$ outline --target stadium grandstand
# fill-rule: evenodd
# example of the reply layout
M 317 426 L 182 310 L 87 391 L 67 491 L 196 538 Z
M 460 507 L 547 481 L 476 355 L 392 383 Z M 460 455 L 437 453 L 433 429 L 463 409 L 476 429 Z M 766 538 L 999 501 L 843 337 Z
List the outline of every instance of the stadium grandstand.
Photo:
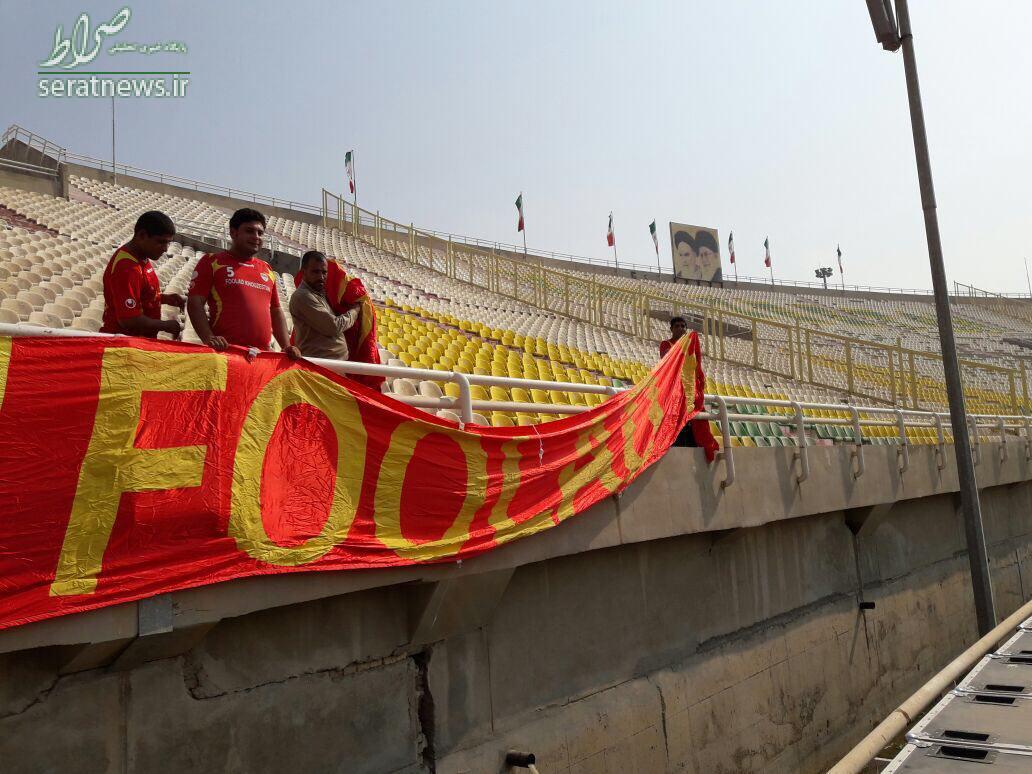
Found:
M 686 284 L 618 271 L 475 247 L 469 240 L 450 239 L 367 212 L 324 190 L 318 221 L 305 212 L 270 217 L 266 240 L 271 251 L 287 260 L 277 282 L 284 305 L 294 290 L 292 271 L 302 251 L 316 249 L 335 259 L 365 283 L 379 311 L 380 361 L 390 366 L 619 388 L 639 381 L 654 367 L 672 315 L 686 315 L 701 336 L 709 393 L 724 396 L 733 419 L 726 428 L 731 446 L 786 446 L 800 443 L 791 401 L 823 406 L 804 410 L 807 443 L 856 443 L 850 406 L 894 407 L 906 412 L 905 433 L 880 413 L 859 412 L 864 444 L 939 443 L 950 440 L 931 415 L 947 410 L 935 314 L 930 298 L 874 293 L 775 288 L 764 290 Z M 66 198 L 9 187 L 0 187 L 0 322 L 96 332 L 104 309 L 100 275 L 111 250 L 123 241 L 139 213 L 154 208 L 168 213 L 192 245 L 174 242 L 156 270 L 168 291 L 184 293 L 195 264 L 206 251 L 224 243 L 230 209 L 181 194 L 161 193 L 135 186 L 123 175 L 120 183 L 71 174 Z M 958 295 L 952 299 L 968 405 L 985 434 L 998 433 L 1001 416 L 1008 434 L 1024 433 L 1022 417 L 1029 409 L 1030 308 L 1026 300 Z M 589 408 L 604 398 L 598 393 L 551 389 L 473 385 L 473 400 L 489 406 L 474 421 L 495 426 L 532 425 Z M 397 375 L 388 379 L 387 393 L 401 397 L 458 398 L 456 383 Z M 54 146 L 17 126 L 3 136 L 11 152 Z M 187 320 L 184 341 L 199 341 Z M 441 416 L 456 417 L 453 408 L 439 408 Z M 506 410 L 505 404 L 519 404 L 527 410 Z M 55 160 L 68 153 L 56 148 Z
M 389 420 L 372 522 L 377 542 L 337 525 L 337 491 L 322 534 L 281 540 L 265 555 L 245 533 L 254 526 L 272 544 L 260 502 L 275 432 L 227 465 L 211 464 L 233 504 L 187 505 L 185 520 L 161 534 L 167 492 L 200 482 L 153 469 L 146 455 L 174 450 L 134 445 L 143 391 L 225 389 L 228 357 L 213 355 L 180 309 L 183 344 L 167 344 L 176 357 L 202 358 L 212 373 L 183 386 L 135 372 L 131 408 L 116 395 L 108 418 L 129 416 L 125 437 L 95 455 L 84 446 L 76 495 L 96 477 L 99 494 L 77 513 L 93 525 L 114 489 L 113 525 L 123 494 L 161 494 L 123 507 L 177 553 L 186 532 L 248 563 L 246 571 L 218 576 L 201 560 L 169 585 L 124 547 L 146 551 L 153 540 L 112 532 L 110 547 L 75 542 L 75 508 L 55 522 L 70 536 L 43 551 L 16 535 L 6 540 L 43 565 L 0 627 L 0 655 L 29 677 L 0 710 L 0 753 L 26 749 L 18 740 L 60 726 L 53 749 L 31 748 L 25 770 L 269 770 L 498 772 L 542 767 L 541 771 L 819 771 L 835 761 L 972 636 L 967 573 L 953 499 L 958 488 L 937 321 L 931 296 L 908 292 L 728 282 L 691 284 L 652 271 L 539 255 L 392 220 L 324 189 L 314 206 L 84 157 L 14 125 L 0 141 L 0 346 L 0 367 L 18 339 L 96 340 L 104 318 L 104 268 L 145 210 L 170 215 L 177 234 L 154 268 L 166 294 L 186 294 L 199 260 L 228 246 L 228 219 L 239 206 L 254 206 L 268 215 L 261 256 L 273 267 L 281 306 L 288 307 L 302 254 L 317 249 L 363 282 L 375 307 L 380 364 L 313 362 L 339 374 L 381 374 L 386 379 L 372 404 L 423 412 L 406 461 L 392 458 L 399 417 Z M 1032 613 L 1024 585 L 1032 466 L 1032 306 L 1029 299 L 959 291 L 951 298 L 975 456 L 984 493 L 997 598 L 1010 617 L 911 700 L 918 713 Z M 654 381 L 671 359 L 658 352 L 675 316 L 698 336 L 706 387 L 694 404 L 721 447 L 716 453 L 634 447 L 634 417 L 620 427 L 620 463 L 596 440 L 604 422 L 577 431 L 576 450 L 591 458 L 579 483 L 574 462 L 553 468 L 561 496 L 522 522 L 493 513 L 505 487 L 543 461 L 555 420 L 611 407 Z M 404 490 L 418 445 L 444 426 L 466 461 L 475 457 L 463 438 L 504 440 L 495 452 L 497 501 L 462 468 L 467 494 L 428 488 L 464 516 L 471 546 L 477 517 L 493 529 L 485 557 L 432 552 L 401 533 Z M 118 679 L 118 707 L 91 724 L 55 723 L 78 699 L 63 692 L 77 674 L 87 697 Z M 839 771 L 860 771 L 912 725 L 890 714 Z M 351 565 L 301 567 L 332 525 Z M 144 589 L 88 601 L 107 563 Z M 947 740 L 921 723 L 900 755 L 917 759 L 926 736 L 949 758 Z M 97 733 L 116 741 L 103 766 L 77 751 Z M 241 482 L 253 481 L 256 517 L 241 528 Z M 296 447 L 319 457 L 320 429 L 292 416 L 308 437 Z M 304 366 L 277 356 L 268 384 Z M 62 577 L 61 562 L 79 546 L 71 575 L 91 566 L 94 577 Z M 366 484 L 342 452 L 338 478 Z M 300 510 L 275 492 L 270 503 L 301 523 Z M 599 494 L 582 515 L 569 504 L 592 488 Z M 324 448 L 352 450 L 359 426 Z M 520 443 L 529 449 L 530 464 L 509 466 Z M 671 380 L 690 397 L 681 366 Z M 194 750 L 182 739 L 212 731 Z M 8 460 L 22 456 L 21 442 L 8 444 Z M 38 599 L 54 607 L 32 617 Z M 13 390 L 24 408 L 29 388 Z M 393 517 L 398 535 L 380 532 Z M 541 665 L 522 666 L 538 649 Z

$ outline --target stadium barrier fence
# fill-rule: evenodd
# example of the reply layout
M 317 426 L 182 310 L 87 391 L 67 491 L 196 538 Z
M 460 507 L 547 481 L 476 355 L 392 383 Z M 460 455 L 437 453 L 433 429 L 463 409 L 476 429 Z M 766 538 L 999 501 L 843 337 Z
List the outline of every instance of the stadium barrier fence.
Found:
M 73 162 L 113 172 L 318 215 L 323 222 L 414 263 L 439 271 L 450 277 L 574 319 L 652 341 L 662 329 L 662 314 L 685 313 L 695 316 L 707 356 L 816 386 L 842 391 L 855 398 L 884 401 L 915 409 L 945 404 L 941 355 L 842 336 L 803 327 L 797 317 L 793 324 L 741 313 L 729 309 L 620 288 L 599 280 L 594 273 L 586 278 L 541 265 L 539 254 L 519 260 L 482 249 L 482 241 L 420 229 L 384 218 L 324 189 L 319 207 L 122 164 L 116 164 L 71 152 L 17 125 L 11 125 L 0 139 L 0 147 L 15 139 L 34 152 L 62 163 Z M 981 376 L 991 389 L 966 383 L 966 398 L 975 409 L 995 408 L 1024 413 L 1030 409 L 1028 374 L 1024 360 L 1018 358 L 1012 367 L 968 360 L 961 362 L 966 373 Z M 814 342 L 831 346 L 838 358 L 814 351 Z M 728 327 L 737 319 L 747 330 L 728 336 Z M 853 356 L 861 352 L 876 358 L 875 364 Z M 436 260 L 435 246 L 446 256 L 442 264 Z M 556 253 L 547 255 L 565 260 L 578 257 Z M 427 260 L 421 260 L 418 247 L 426 247 Z M 335 218 L 330 212 L 330 201 L 336 204 Z M 746 356 L 739 356 L 745 341 Z M 890 292 L 894 289 L 862 288 Z
M 663 336 L 663 324 L 674 314 L 689 316 L 709 357 L 816 386 L 840 391 L 860 399 L 880 401 L 918 410 L 946 404 L 941 355 L 904 348 L 901 342 L 889 344 L 830 333 L 802 325 L 798 316 L 790 323 L 651 292 L 644 293 L 611 285 L 596 275 L 580 276 L 534 262 L 535 256 L 518 259 L 440 237 L 436 233 L 393 221 L 323 189 L 323 223 L 326 228 L 334 228 L 412 263 L 441 273 L 448 277 L 551 312 L 651 341 Z M 967 400 L 975 410 L 994 409 L 1018 414 L 1030 410 L 1029 380 L 1025 361 L 1017 358 L 1011 367 L 967 359 L 960 362 L 969 378 L 965 387 Z
M 851 433 L 837 437 L 842 445 L 850 445 L 854 479 L 862 477 L 865 471 L 864 448 L 873 438 L 864 434 L 864 428 L 888 428 L 893 432 L 877 436 L 897 446 L 898 472 L 901 477 L 911 464 L 908 431 L 934 430 L 937 463 L 940 470 L 947 465 L 945 444 L 952 442 L 943 426 L 950 419 L 947 413 L 884 407 L 754 398 L 705 394 L 706 408 L 695 419 L 717 423 L 722 444 L 716 458 L 724 463 L 723 489 L 735 483 L 735 467 L 732 422 L 749 422 L 787 430 L 781 437 L 790 438 L 797 470 L 796 479 L 800 484 L 810 476 L 808 449 L 812 447 L 810 435 L 817 426 L 849 427 Z M 455 383 L 459 386 L 459 397 L 441 397 L 389 395 L 394 399 L 420 409 L 459 409 L 460 427 L 472 423 L 475 410 L 482 410 L 567 415 L 583 413 L 591 407 L 560 404 L 473 400 L 470 385 L 494 386 L 614 395 L 622 389 L 609 386 L 524 379 L 311 358 L 310 362 L 342 375 L 359 374 Z M 982 461 L 979 439 L 987 430 L 999 435 L 1001 460 L 1009 457 L 1008 440 L 1023 441 L 1025 460 L 1032 460 L 1032 423 L 1028 416 L 971 414 L 969 420 L 976 465 Z M 17 324 L 0 324 L 0 336 L 23 337 L 92 337 L 118 335 Z M 762 408 L 766 413 L 744 413 L 744 407 Z

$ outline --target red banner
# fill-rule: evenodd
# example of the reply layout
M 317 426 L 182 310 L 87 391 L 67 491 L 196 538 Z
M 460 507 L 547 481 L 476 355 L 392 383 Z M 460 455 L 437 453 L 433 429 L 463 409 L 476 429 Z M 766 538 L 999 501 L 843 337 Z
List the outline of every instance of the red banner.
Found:
M 664 453 L 701 404 L 697 338 L 684 337 L 643 382 L 585 413 L 534 427 L 458 427 L 328 371 L 269 353 L 250 362 L 236 353 L 219 354 L 190 345 L 126 338 L 0 338 L 0 628 L 240 577 L 283 572 L 369 568 L 462 559 L 554 526 L 623 488 Z

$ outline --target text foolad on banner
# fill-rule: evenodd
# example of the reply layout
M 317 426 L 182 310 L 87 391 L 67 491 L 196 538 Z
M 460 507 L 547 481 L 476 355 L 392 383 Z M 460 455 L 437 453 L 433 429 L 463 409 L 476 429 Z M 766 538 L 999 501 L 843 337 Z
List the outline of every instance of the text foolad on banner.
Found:
M 0 338 L 0 628 L 235 578 L 283 572 L 360 569 L 462 559 L 557 525 L 621 489 L 666 452 L 683 426 L 701 408 L 702 377 L 695 334 L 676 345 L 644 381 L 587 412 L 535 427 L 459 427 L 315 366 L 267 353 L 252 361 L 183 344 L 127 338 Z

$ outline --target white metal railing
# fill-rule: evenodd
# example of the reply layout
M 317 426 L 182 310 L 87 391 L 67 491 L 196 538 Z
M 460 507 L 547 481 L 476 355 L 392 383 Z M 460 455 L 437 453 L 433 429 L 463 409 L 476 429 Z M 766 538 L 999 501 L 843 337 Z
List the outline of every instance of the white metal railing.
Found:
M 228 226 L 221 228 L 197 221 L 176 218 L 174 222 L 178 233 L 188 236 L 215 241 L 223 250 L 229 246 Z M 275 233 L 266 231 L 263 237 L 263 247 L 275 252 L 282 252 L 300 256 L 302 251 L 285 241 Z
M 458 408 L 461 421 L 460 425 L 473 422 L 474 410 L 480 410 L 545 413 L 550 414 L 574 414 L 588 411 L 591 407 L 548 403 L 530 403 L 510 401 L 476 400 L 471 397 L 470 385 L 524 388 L 528 390 L 554 390 L 611 396 L 623 390 L 611 386 L 593 385 L 470 374 L 454 371 L 444 371 L 312 358 L 305 358 L 310 362 L 342 375 L 354 374 L 458 383 L 460 393 L 458 397 L 407 396 L 392 394 L 393 398 L 412 406 L 422 408 L 447 409 Z
M 432 397 L 421 395 L 410 396 L 391 394 L 392 398 L 417 408 L 458 409 L 462 425 L 472 423 L 474 410 L 522 411 L 551 414 L 574 414 L 589 410 L 589 407 L 548 403 L 529 403 L 508 401 L 476 400 L 472 398 L 470 385 L 512 387 L 519 387 L 529 390 L 551 390 L 611 396 L 623 390 L 617 387 L 538 380 L 519 379 L 445 371 L 313 358 L 305 358 L 310 362 L 342 375 L 368 375 L 457 383 L 460 397 Z M 96 332 L 40 327 L 24 324 L 0 324 L 0 336 L 23 337 L 105 337 L 119 335 Z M 207 349 L 203 345 L 183 341 L 189 345 Z
M 576 263 L 599 267 L 636 272 L 642 272 L 660 275 L 667 274 L 673 275 L 672 271 L 663 270 L 658 264 L 644 264 L 623 260 L 616 261 L 608 257 L 597 258 L 561 252 L 527 248 L 528 259 L 546 258 L 559 261 Z M 419 229 L 424 233 L 459 244 L 486 249 L 502 250 L 518 257 L 525 255 L 522 245 L 512 244 L 429 229 Z
M 721 485 L 726 488 L 734 482 L 735 474 L 731 427 L 731 422 L 749 422 L 779 426 L 790 430 L 794 445 L 793 457 L 798 465 L 797 482 L 801 483 L 809 477 L 810 470 L 808 454 L 809 442 L 806 429 L 821 426 L 845 426 L 851 429 L 851 456 L 854 462 L 853 477 L 858 478 L 865 474 L 864 445 L 870 438 L 863 433 L 863 427 L 889 427 L 896 431 L 889 439 L 896 445 L 899 476 L 903 475 L 910 466 L 910 445 L 907 430 L 930 429 L 935 431 L 935 451 L 938 469 L 946 467 L 946 424 L 950 417 L 949 413 L 902 409 L 897 407 L 832 404 L 712 395 L 707 394 L 704 398 L 710 409 L 697 415 L 697 419 L 718 422 L 722 438 L 722 447 L 719 456 L 725 462 L 725 479 Z M 976 466 L 981 463 L 980 431 L 989 430 L 999 434 L 1001 461 L 1008 458 L 1007 436 L 1023 441 L 1025 459 L 1032 462 L 1032 421 L 1025 415 L 1003 415 L 969 414 L 968 419 Z M 791 413 L 750 414 L 729 412 L 727 403 L 737 406 L 756 406 L 784 410 Z M 849 418 L 806 415 L 807 411 L 820 411 L 850 414 Z
M 57 177 L 58 173 L 56 169 L 52 168 L 6 158 L 0 158 L 0 166 L 8 168 L 18 172 L 42 175 L 49 177 Z
M 18 125 L 11 125 L 0 139 L 0 148 L 12 139 L 17 139 L 29 147 L 53 158 L 60 163 L 71 162 L 105 171 L 112 171 L 116 174 L 133 176 L 154 181 L 176 185 L 197 191 L 222 195 L 254 203 L 297 210 L 314 214 L 321 214 L 321 208 L 314 205 L 292 201 L 233 188 L 137 167 L 122 163 L 114 163 L 110 161 L 72 152 Z
M 864 448 L 872 439 L 864 434 L 864 427 L 894 428 L 890 440 L 896 445 L 898 475 L 903 476 L 910 466 L 910 443 L 907 430 L 930 429 L 935 431 L 935 451 L 938 468 L 945 469 L 948 413 L 913 410 L 882 406 L 860 406 L 705 394 L 706 410 L 697 415 L 696 419 L 718 423 L 722 441 L 718 457 L 724 464 L 723 489 L 735 482 L 735 467 L 732 423 L 745 422 L 774 425 L 789 431 L 784 437 L 791 438 L 797 483 L 805 482 L 810 476 L 809 454 L 810 436 L 816 426 L 841 426 L 850 428 L 850 437 L 836 439 L 849 445 L 854 479 L 862 477 L 865 472 Z M 392 398 L 417 408 L 434 409 L 458 409 L 461 426 L 472 423 L 475 410 L 503 411 L 571 415 L 591 410 L 588 406 L 473 399 L 470 387 L 474 385 L 590 393 L 611 396 L 623 390 L 608 386 L 512 378 L 312 358 L 311 362 L 343 375 L 354 374 L 453 383 L 458 385 L 459 397 L 391 394 Z M 996 415 L 974 414 L 968 416 L 976 466 L 982 462 L 980 436 L 987 430 L 999 435 L 1001 461 L 1009 458 L 1008 440 L 1022 441 L 1025 461 L 1032 461 L 1032 418 L 1022 415 Z M 56 329 L 17 324 L 0 324 L 0 335 L 13 336 L 93 337 L 112 335 L 67 329 Z M 753 406 L 779 410 L 784 413 L 749 414 L 730 410 L 729 405 L 734 407 Z M 849 418 L 820 416 L 812 412 L 849 413 Z
M 42 137 L 31 132 L 17 125 L 11 125 L 0 138 L 0 148 L 4 148 L 11 140 L 16 140 L 22 143 L 27 149 L 37 151 L 42 157 L 50 157 L 58 163 L 60 154 L 64 152 L 64 149 Z M 49 170 L 56 174 L 56 169 Z
M 298 202 L 174 175 L 75 153 L 13 123 L 0 138 L 0 148 L 11 139 L 17 139 L 29 147 L 62 163 L 72 162 L 102 170 L 172 184 L 197 191 L 216 194 L 251 202 L 320 215 L 324 214 L 321 206 Z M 537 249 L 527 254 L 531 258 L 544 258 L 620 270 L 650 273 L 690 282 L 678 277 L 672 270 L 666 271 L 657 264 L 616 261 L 608 257 L 596 258 L 574 254 Z M 458 243 L 487 249 L 494 248 L 519 255 L 523 254 L 523 246 L 434 230 L 420 229 L 425 233 Z M 837 290 L 918 295 L 932 295 L 931 289 L 886 287 L 852 284 L 843 285 L 831 283 L 826 290 Z M 745 283 L 771 286 L 771 279 L 766 277 L 737 276 L 733 278 L 728 272 L 721 282 L 697 283 L 711 285 Z M 825 289 L 824 284 L 816 281 L 774 279 L 774 286 L 816 288 Z M 990 294 L 1005 298 L 1031 298 L 1027 293 L 1012 293 Z M 957 296 L 974 294 L 964 293 L 955 287 Z
M 758 286 L 744 289 L 797 288 L 811 289 L 830 292 L 871 293 L 905 295 L 928 296 L 934 295 L 932 289 L 877 286 L 829 281 L 826 287 L 822 281 L 783 279 L 774 278 L 773 282 L 770 277 L 740 275 L 736 277 L 732 273 L 724 272 L 721 281 L 706 282 L 677 278 L 684 282 L 697 285 L 735 288 L 740 285 Z M 1032 298 L 1028 292 L 1000 293 L 979 290 L 954 281 L 954 291 L 950 298 L 993 297 L 1004 299 L 1027 299 Z

